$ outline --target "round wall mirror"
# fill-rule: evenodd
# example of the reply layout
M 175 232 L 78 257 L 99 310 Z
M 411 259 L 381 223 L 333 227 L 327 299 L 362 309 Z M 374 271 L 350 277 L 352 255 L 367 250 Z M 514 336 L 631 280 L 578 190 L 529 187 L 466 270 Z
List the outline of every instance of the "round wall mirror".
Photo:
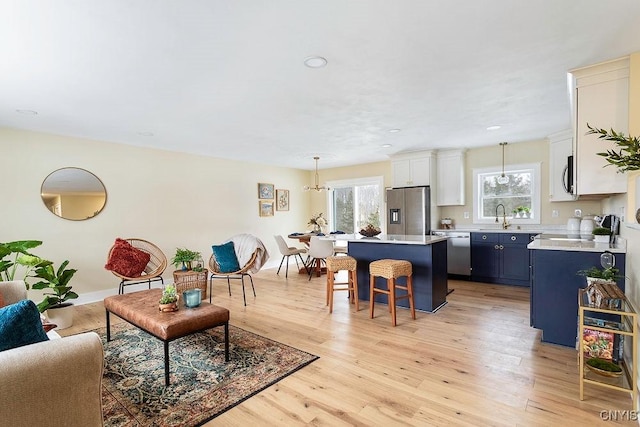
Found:
M 84 220 L 92 218 L 99 214 L 106 204 L 106 189 L 100 179 L 92 173 L 83 169 L 70 167 L 56 170 L 47 176 L 41 185 L 41 197 L 47 209 L 57 216 L 70 220 Z

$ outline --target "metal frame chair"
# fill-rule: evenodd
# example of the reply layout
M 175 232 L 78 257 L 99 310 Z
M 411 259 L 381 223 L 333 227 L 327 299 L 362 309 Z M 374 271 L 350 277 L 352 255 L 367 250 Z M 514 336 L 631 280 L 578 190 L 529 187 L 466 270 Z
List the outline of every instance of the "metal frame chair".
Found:
M 125 286 L 143 283 L 148 283 L 149 289 L 151 288 L 151 282 L 158 281 L 164 284 L 162 275 L 167 266 L 167 258 L 160 248 L 151 242 L 137 238 L 126 238 L 125 240 L 134 247 L 151 255 L 150 260 L 141 275 L 137 277 L 128 277 L 114 271 L 111 271 L 114 275 L 120 278 L 119 290 L 118 294 L 123 294 Z M 110 249 L 107 259 L 109 259 L 115 245 Z
M 212 298 L 212 286 L 214 278 L 222 279 L 226 278 L 228 283 L 229 295 L 231 297 L 230 279 L 237 279 L 241 280 L 242 284 L 244 305 L 246 306 L 246 299 L 244 281 L 245 276 L 248 276 L 250 280 L 254 297 L 256 297 L 255 289 L 252 277 L 248 272 L 252 267 L 257 257 L 257 250 L 245 265 L 238 271 L 227 273 L 220 272 L 220 268 L 217 262 L 214 254 L 212 254 L 209 260 L 209 271 L 211 272 L 209 288 L 209 301 L 211 304 Z

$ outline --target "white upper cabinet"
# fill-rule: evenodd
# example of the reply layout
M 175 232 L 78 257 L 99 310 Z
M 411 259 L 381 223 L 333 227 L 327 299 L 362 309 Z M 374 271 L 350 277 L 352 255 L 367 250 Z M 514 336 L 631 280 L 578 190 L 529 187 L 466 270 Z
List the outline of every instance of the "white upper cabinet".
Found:
M 433 165 L 434 157 L 431 151 L 418 152 L 396 155 L 391 158 L 393 179 L 393 187 L 418 186 L 431 184 L 431 175 L 434 169 Z
M 569 188 L 570 174 L 568 159 L 572 154 L 573 140 L 573 133 L 570 129 L 549 136 L 549 201 L 555 202 L 562 201 L 573 201 L 574 199 L 571 188 Z
M 465 154 L 464 150 L 446 150 L 437 152 L 437 177 L 436 181 L 437 193 L 437 206 L 465 205 Z
M 596 154 L 615 147 L 614 143 L 598 139 L 597 135 L 585 135 L 588 131 L 587 123 L 593 127 L 609 129 L 628 134 L 629 94 L 629 57 L 619 59 L 570 71 L 574 79 L 574 98 L 573 106 L 575 137 L 574 155 L 575 169 L 574 192 L 577 196 L 586 195 L 607 195 L 617 193 L 625 193 L 627 189 L 627 178 L 625 174 L 617 173 L 617 169 L 613 166 L 604 167 L 607 163 L 605 158 Z

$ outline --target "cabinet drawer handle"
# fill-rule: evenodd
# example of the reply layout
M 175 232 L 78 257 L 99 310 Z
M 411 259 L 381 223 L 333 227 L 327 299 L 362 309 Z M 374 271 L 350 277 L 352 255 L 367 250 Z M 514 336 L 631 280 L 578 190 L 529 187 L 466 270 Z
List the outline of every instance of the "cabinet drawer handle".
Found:
M 512 235 L 511 238 L 512 241 L 514 241 L 518 238 L 516 236 Z
M 496 244 L 494 247 L 494 249 L 498 250 L 499 248 L 500 247 Z
M 500 250 L 503 250 L 505 248 L 503 247 L 505 246 L 501 245 L 499 246 Z
M 485 236 L 484 234 L 482 237 L 483 240 L 486 240 L 487 238 L 486 234 Z

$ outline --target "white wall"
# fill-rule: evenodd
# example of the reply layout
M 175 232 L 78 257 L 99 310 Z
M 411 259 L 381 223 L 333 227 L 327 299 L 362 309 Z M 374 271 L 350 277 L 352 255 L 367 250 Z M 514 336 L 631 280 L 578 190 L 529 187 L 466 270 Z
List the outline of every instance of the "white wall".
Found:
M 549 143 L 545 139 L 526 142 L 508 144 L 505 149 L 505 165 L 516 164 L 541 163 L 541 198 L 540 202 L 541 210 L 541 225 L 556 225 L 560 226 L 566 224 L 568 218 L 574 216 L 574 209 L 581 209 L 584 215 L 602 213 L 600 201 L 549 202 Z M 447 217 L 452 218 L 457 226 L 473 225 L 473 168 L 501 167 L 502 161 L 501 148 L 497 142 L 494 146 L 476 148 L 467 150 L 465 161 L 466 165 L 465 184 L 465 205 L 441 207 L 440 212 L 441 217 Z M 558 210 L 558 217 L 552 217 L 553 210 Z M 469 212 L 469 219 L 464 219 L 464 212 Z
M 118 279 L 104 268 L 108 251 L 116 237 L 136 237 L 155 242 L 171 260 L 177 246 L 201 251 L 206 262 L 211 254 L 211 245 L 220 243 L 234 234 L 249 233 L 256 235 L 265 243 L 271 256 L 267 266 L 277 265 L 281 257 L 273 238 L 275 234 L 287 234 L 305 227 L 310 215 L 310 195 L 300 190 L 314 176 L 308 171 L 254 164 L 54 135 L 0 128 L 0 146 L 3 162 L 0 173 L 0 242 L 31 239 L 45 242 L 34 253 L 55 262 L 56 266 L 67 258 L 70 262 L 69 267 L 79 269 L 71 283 L 80 294 L 118 288 Z M 105 209 L 96 217 L 85 221 L 70 221 L 57 217 L 47 210 L 40 197 L 40 187 L 45 177 L 54 170 L 71 166 L 89 170 L 101 179 L 108 191 Z M 258 217 L 257 182 L 273 183 L 276 188 L 290 189 L 290 211 L 276 211 L 274 217 Z M 174 266 L 169 266 L 163 277 L 170 278 Z M 39 300 L 37 292 L 29 297 Z

